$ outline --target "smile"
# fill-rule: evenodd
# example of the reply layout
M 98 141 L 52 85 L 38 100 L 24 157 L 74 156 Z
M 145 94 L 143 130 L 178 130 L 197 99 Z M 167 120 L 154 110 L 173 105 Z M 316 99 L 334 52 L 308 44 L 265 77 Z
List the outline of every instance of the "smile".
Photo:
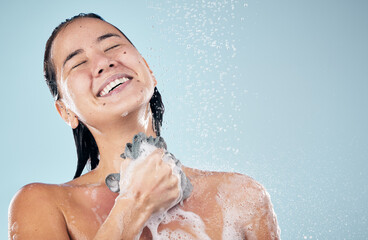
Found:
M 111 82 L 106 86 L 105 86 L 99 94 L 100 97 L 102 97 L 109 93 L 119 86 L 123 84 L 129 80 L 130 80 L 130 79 L 126 77 L 121 77 L 123 78 L 119 78 Z

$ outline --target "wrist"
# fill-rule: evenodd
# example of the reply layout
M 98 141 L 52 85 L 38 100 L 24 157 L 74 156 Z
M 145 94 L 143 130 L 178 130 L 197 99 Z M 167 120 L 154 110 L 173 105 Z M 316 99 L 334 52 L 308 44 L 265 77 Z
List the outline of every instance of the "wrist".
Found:
M 115 204 L 116 206 L 120 206 L 119 212 L 121 213 L 121 217 L 124 222 L 134 222 L 134 226 L 138 227 L 137 228 L 136 231 L 141 231 L 147 221 L 152 214 L 152 212 L 145 202 L 141 198 L 135 197 L 131 195 L 124 195 L 120 194 L 115 200 Z

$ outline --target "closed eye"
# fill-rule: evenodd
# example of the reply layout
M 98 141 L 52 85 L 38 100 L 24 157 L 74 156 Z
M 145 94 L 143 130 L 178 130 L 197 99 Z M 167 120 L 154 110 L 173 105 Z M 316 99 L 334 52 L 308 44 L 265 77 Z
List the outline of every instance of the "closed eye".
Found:
M 87 62 L 88 61 L 84 61 L 82 62 L 81 62 L 71 68 L 73 69 Z
M 104 52 L 106 52 L 114 48 L 121 46 L 121 44 L 116 44 L 118 45 L 115 45 L 106 49 Z

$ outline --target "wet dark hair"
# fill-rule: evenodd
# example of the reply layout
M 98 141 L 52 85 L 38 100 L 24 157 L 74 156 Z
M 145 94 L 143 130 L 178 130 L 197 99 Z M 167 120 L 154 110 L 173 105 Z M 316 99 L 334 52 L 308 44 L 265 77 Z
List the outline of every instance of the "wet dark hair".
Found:
M 91 170 L 97 167 L 99 160 L 99 151 L 93 135 L 86 126 L 80 120 L 78 126 L 73 131 L 74 138 L 77 152 L 78 159 L 77 168 L 74 177 L 75 178 L 79 177 L 82 173 L 87 163 L 90 162 Z M 56 27 L 53 31 L 46 44 L 44 56 L 44 75 L 46 82 L 55 101 L 60 99 L 60 95 L 57 83 L 55 66 L 51 57 L 51 53 L 52 45 L 59 32 L 76 19 L 83 18 L 94 18 L 106 22 L 103 18 L 96 14 L 92 13 L 85 14 L 81 13 L 71 18 L 67 19 Z M 159 137 L 163 119 L 164 107 L 161 96 L 156 86 L 153 95 L 150 100 L 150 104 L 152 115 L 152 122 L 153 128 L 157 136 Z M 134 46 L 121 30 L 114 26 L 130 43 Z

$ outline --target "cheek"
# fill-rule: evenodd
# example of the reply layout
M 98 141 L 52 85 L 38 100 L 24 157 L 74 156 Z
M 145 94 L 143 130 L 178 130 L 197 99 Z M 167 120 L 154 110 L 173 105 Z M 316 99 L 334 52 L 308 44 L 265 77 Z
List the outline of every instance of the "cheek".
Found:
M 131 110 L 135 109 L 136 108 L 149 102 L 153 94 L 153 88 L 150 83 L 145 81 L 141 79 L 136 79 L 129 90 L 126 92 L 125 99 L 126 106 Z
M 139 64 L 140 65 L 143 62 L 142 57 L 138 51 L 134 48 L 132 47 L 129 47 L 122 49 L 115 54 L 117 54 L 116 56 L 123 65 L 125 65 L 130 68 L 135 70 Z
M 148 96 L 150 92 L 150 87 L 147 86 L 149 85 L 139 78 L 140 79 L 133 80 L 136 81 L 132 89 L 131 96 L 132 99 L 134 99 L 134 104 L 141 103 L 142 103 L 149 98 L 151 97 L 149 96 Z
M 89 91 L 91 87 L 91 82 L 89 76 L 89 74 L 87 70 L 82 70 L 75 73 L 76 74 L 71 74 L 68 80 L 68 84 L 67 84 L 70 91 L 76 94 L 82 94 L 82 95 L 87 93 L 87 89 Z
M 76 107 L 82 104 L 84 99 L 87 99 L 87 94 L 90 94 L 90 82 L 87 78 L 79 76 L 78 77 L 78 78 L 71 75 L 67 80 L 65 85 L 64 92 L 66 97 L 68 97 L 72 105 Z
M 148 87 L 146 86 L 139 88 L 138 93 L 138 94 L 140 97 L 139 101 L 142 102 L 149 102 L 153 94 L 154 88 L 153 84 L 149 83 L 149 85 Z

